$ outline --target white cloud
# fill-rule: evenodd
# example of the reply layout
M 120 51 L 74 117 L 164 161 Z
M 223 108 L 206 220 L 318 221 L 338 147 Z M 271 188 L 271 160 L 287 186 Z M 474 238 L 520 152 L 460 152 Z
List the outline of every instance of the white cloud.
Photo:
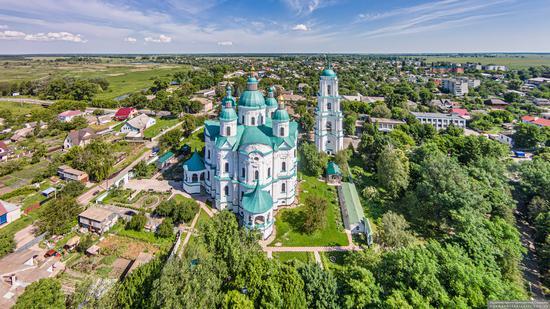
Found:
M 0 25 L 0 29 L 6 29 L 9 27 L 6 25 Z
M 132 43 L 136 43 L 137 41 L 137 39 L 133 37 L 127 37 L 123 40 L 126 42 Z
M 334 5 L 342 0 L 283 0 L 287 5 L 299 15 L 305 15 L 310 14 L 319 9 L 329 6 Z
M 144 40 L 146 41 L 144 42 L 162 43 L 170 43 L 172 40 L 172 38 L 168 36 L 164 35 L 160 35 L 158 38 L 150 37 L 146 37 Z
M 83 39 L 81 35 L 77 34 L 76 35 L 68 32 L 53 32 L 43 33 L 27 34 L 23 32 L 7 30 L 0 32 L 0 39 L 15 40 L 40 41 L 66 41 L 82 43 L 88 42 Z
M 216 45 L 223 46 L 232 46 L 233 44 L 233 42 L 231 41 L 221 41 L 216 43 L 218 44 Z
M 292 29 L 292 30 L 297 31 L 307 31 L 310 29 L 304 24 L 299 24 L 295 25 Z

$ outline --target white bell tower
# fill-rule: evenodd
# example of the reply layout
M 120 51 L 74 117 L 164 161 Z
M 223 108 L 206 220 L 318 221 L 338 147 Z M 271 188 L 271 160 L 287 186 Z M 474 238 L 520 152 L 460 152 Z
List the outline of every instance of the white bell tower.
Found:
M 320 78 L 318 96 L 318 103 L 315 112 L 315 124 L 314 133 L 315 143 L 318 151 L 322 151 L 328 154 L 335 154 L 344 148 L 343 143 L 343 116 L 340 107 L 340 97 L 338 91 L 338 79 L 336 73 L 331 69 L 329 64 L 322 73 Z

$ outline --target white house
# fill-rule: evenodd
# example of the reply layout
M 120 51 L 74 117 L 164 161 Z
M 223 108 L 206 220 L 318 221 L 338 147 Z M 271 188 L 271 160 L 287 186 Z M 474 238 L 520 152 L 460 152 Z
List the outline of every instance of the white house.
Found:
M 410 112 L 423 124 L 429 124 L 433 126 L 438 130 L 445 129 L 450 125 L 454 125 L 461 128 L 465 128 L 466 124 L 466 120 L 461 117 L 449 114 L 437 113 L 432 113 Z
M 124 133 L 131 137 L 143 137 L 143 131 L 148 128 L 152 126 L 156 123 L 156 120 L 144 114 L 141 114 L 131 119 L 124 124 L 121 129 L 121 133 Z
M 20 206 L 0 200 L 0 228 L 20 218 L 21 214 L 21 206 Z
M 83 114 L 83 112 L 79 110 L 69 110 L 58 114 L 58 120 L 62 122 L 68 122 L 72 121 L 75 117 L 84 115 Z

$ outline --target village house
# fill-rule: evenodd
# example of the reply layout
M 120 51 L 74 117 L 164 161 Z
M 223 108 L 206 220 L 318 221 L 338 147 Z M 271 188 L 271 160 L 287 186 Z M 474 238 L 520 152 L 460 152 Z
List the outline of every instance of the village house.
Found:
M 472 117 L 471 116 L 467 109 L 461 108 L 452 108 L 450 111 L 451 115 L 453 115 L 461 117 L 467 120 L 468 120 Z
M 492 98 L 487 100 L 486 101 L 485 99 L 484 104 L 489 106 L 492 109 L 504 109 L 510 104 L 498 98 Z
M 9 157 L 13 155 L 13 151 L 12 150 L 5 142 L 1 141 L 0 142 L 0 161 L 7 161 Z
M 118 219 L 118 215 L 111 211 L 103 208 L 95 207 L 90 207 L 78 215 L 78 220 L 80 227 L 87 230 L 98 234 L 102 234 L 107 231 L 113 226 L 115 225 Z
M 90 143 L 92 139 L 96 137 L 96 134 L 94 130 L 90 128 L 86 128 L 82 129 L 76 130 L 71 130 L 67 136 L 64 141 L 63 149 L 67 150 L 75 146 L 78 146 L 82 147 Z
M 83 114 L 83 112 L 79 110 L 69 110 L 58 114 L 58 116 L 57 117 L 59 121 L 64 122 L 68 122 L 72 121 L 75 117 L 82 116 Z
M 114 116 L 114 119 L 118 121 L 122 121 L 133 118 L 137 113 L 137 111 L 135 108 L 129 107 L 124 107 L 117 110 Z
M 20 141 L 24 139 L 32 134 L 34 129 L 29 127 L 25 127 L 14 132 L 14 133 L 10 138 L 10 139 L 12 142 L 16 142 Z
M 20 218 L 21 214 L 21 206 L 10 203 L 0 200 L 0 227 L 2 227 Z
M 156 162 L 156 165 L 158 169 L 162 169 L 166 167 L 172 163 L 174 163 L 176 158 L 174 153 L 170 151 L 167 152 L 160 156 Z
M 449 114 L 437 113 L 430 113 L 414 112 L 410 112 L 423 124 L 429 124 L 436 128 L 438 131 L 446 128 L 451 125 L 454 125 L 461 128 L 465 128 L 466 124 L 466 120 L 464 118 Z
M 65 165 L 63 165 L 58 168 L 58 175 L 59 175 L 61 179 L 77 181 L 84 183 L 88 182 L 88 174 L 85 172 L 71 168 L 72 167 Z
M 211 99 L 203 97 L 198 96 L 194 96 L 190 98 L 192 99 L 190 100 L 200 102 L 203 107 L 201 111 L 199 112 L 206 113 L 212 111 L 213 107 L 213 103 Z
M 550 127 L 550 120 L 538 117 L 531 116 L 527 115 L 528 116 L 524 116 L 521 118 L 523 123 L 527 123 L 536 125 L 540 127 Z
M 156 120 L 144 114 L 140 114 L 126 122 L 122 127 L 120 132 L 123 133 L 128 134 L 128 137 L 143 137 L 143 132 L 148 128 L 152 126 L 156 123 Z

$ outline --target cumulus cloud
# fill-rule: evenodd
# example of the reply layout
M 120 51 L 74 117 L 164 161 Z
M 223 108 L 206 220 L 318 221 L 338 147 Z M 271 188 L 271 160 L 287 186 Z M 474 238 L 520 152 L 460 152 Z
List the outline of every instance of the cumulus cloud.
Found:
M 88 41 L 84 40 L 80 34 L 74 34 L 67 32 L 55 32 L 27 34 L 23 32 L 17 31 L 6 30 L 0 32 L 0 39 L 11 40 L 16 40 L 39 41 L 68 41 L 73 42 L 84 43 Z
M 162 43 L 170 43 L 172 40 L 172 38 L 168 36 L 164 35 L 160 35 L 158 38 L 150 37 L 146 37 L 144 40 L 146 41 L 144 42 Z
M 297 31 L 307 31 L 310 29 L 304 24 L 299 24 L 295 25 L 292 29 L 292 30 Z
M 137 41 L 137 39 L 133 37 L 127 37 L 123 40 L 126 42 L 132 43 L 136 43 Z
M 233 44 L 233 42 L 231 41 L 221 41 L 216 43 L 220 46 L 232 46 Z

